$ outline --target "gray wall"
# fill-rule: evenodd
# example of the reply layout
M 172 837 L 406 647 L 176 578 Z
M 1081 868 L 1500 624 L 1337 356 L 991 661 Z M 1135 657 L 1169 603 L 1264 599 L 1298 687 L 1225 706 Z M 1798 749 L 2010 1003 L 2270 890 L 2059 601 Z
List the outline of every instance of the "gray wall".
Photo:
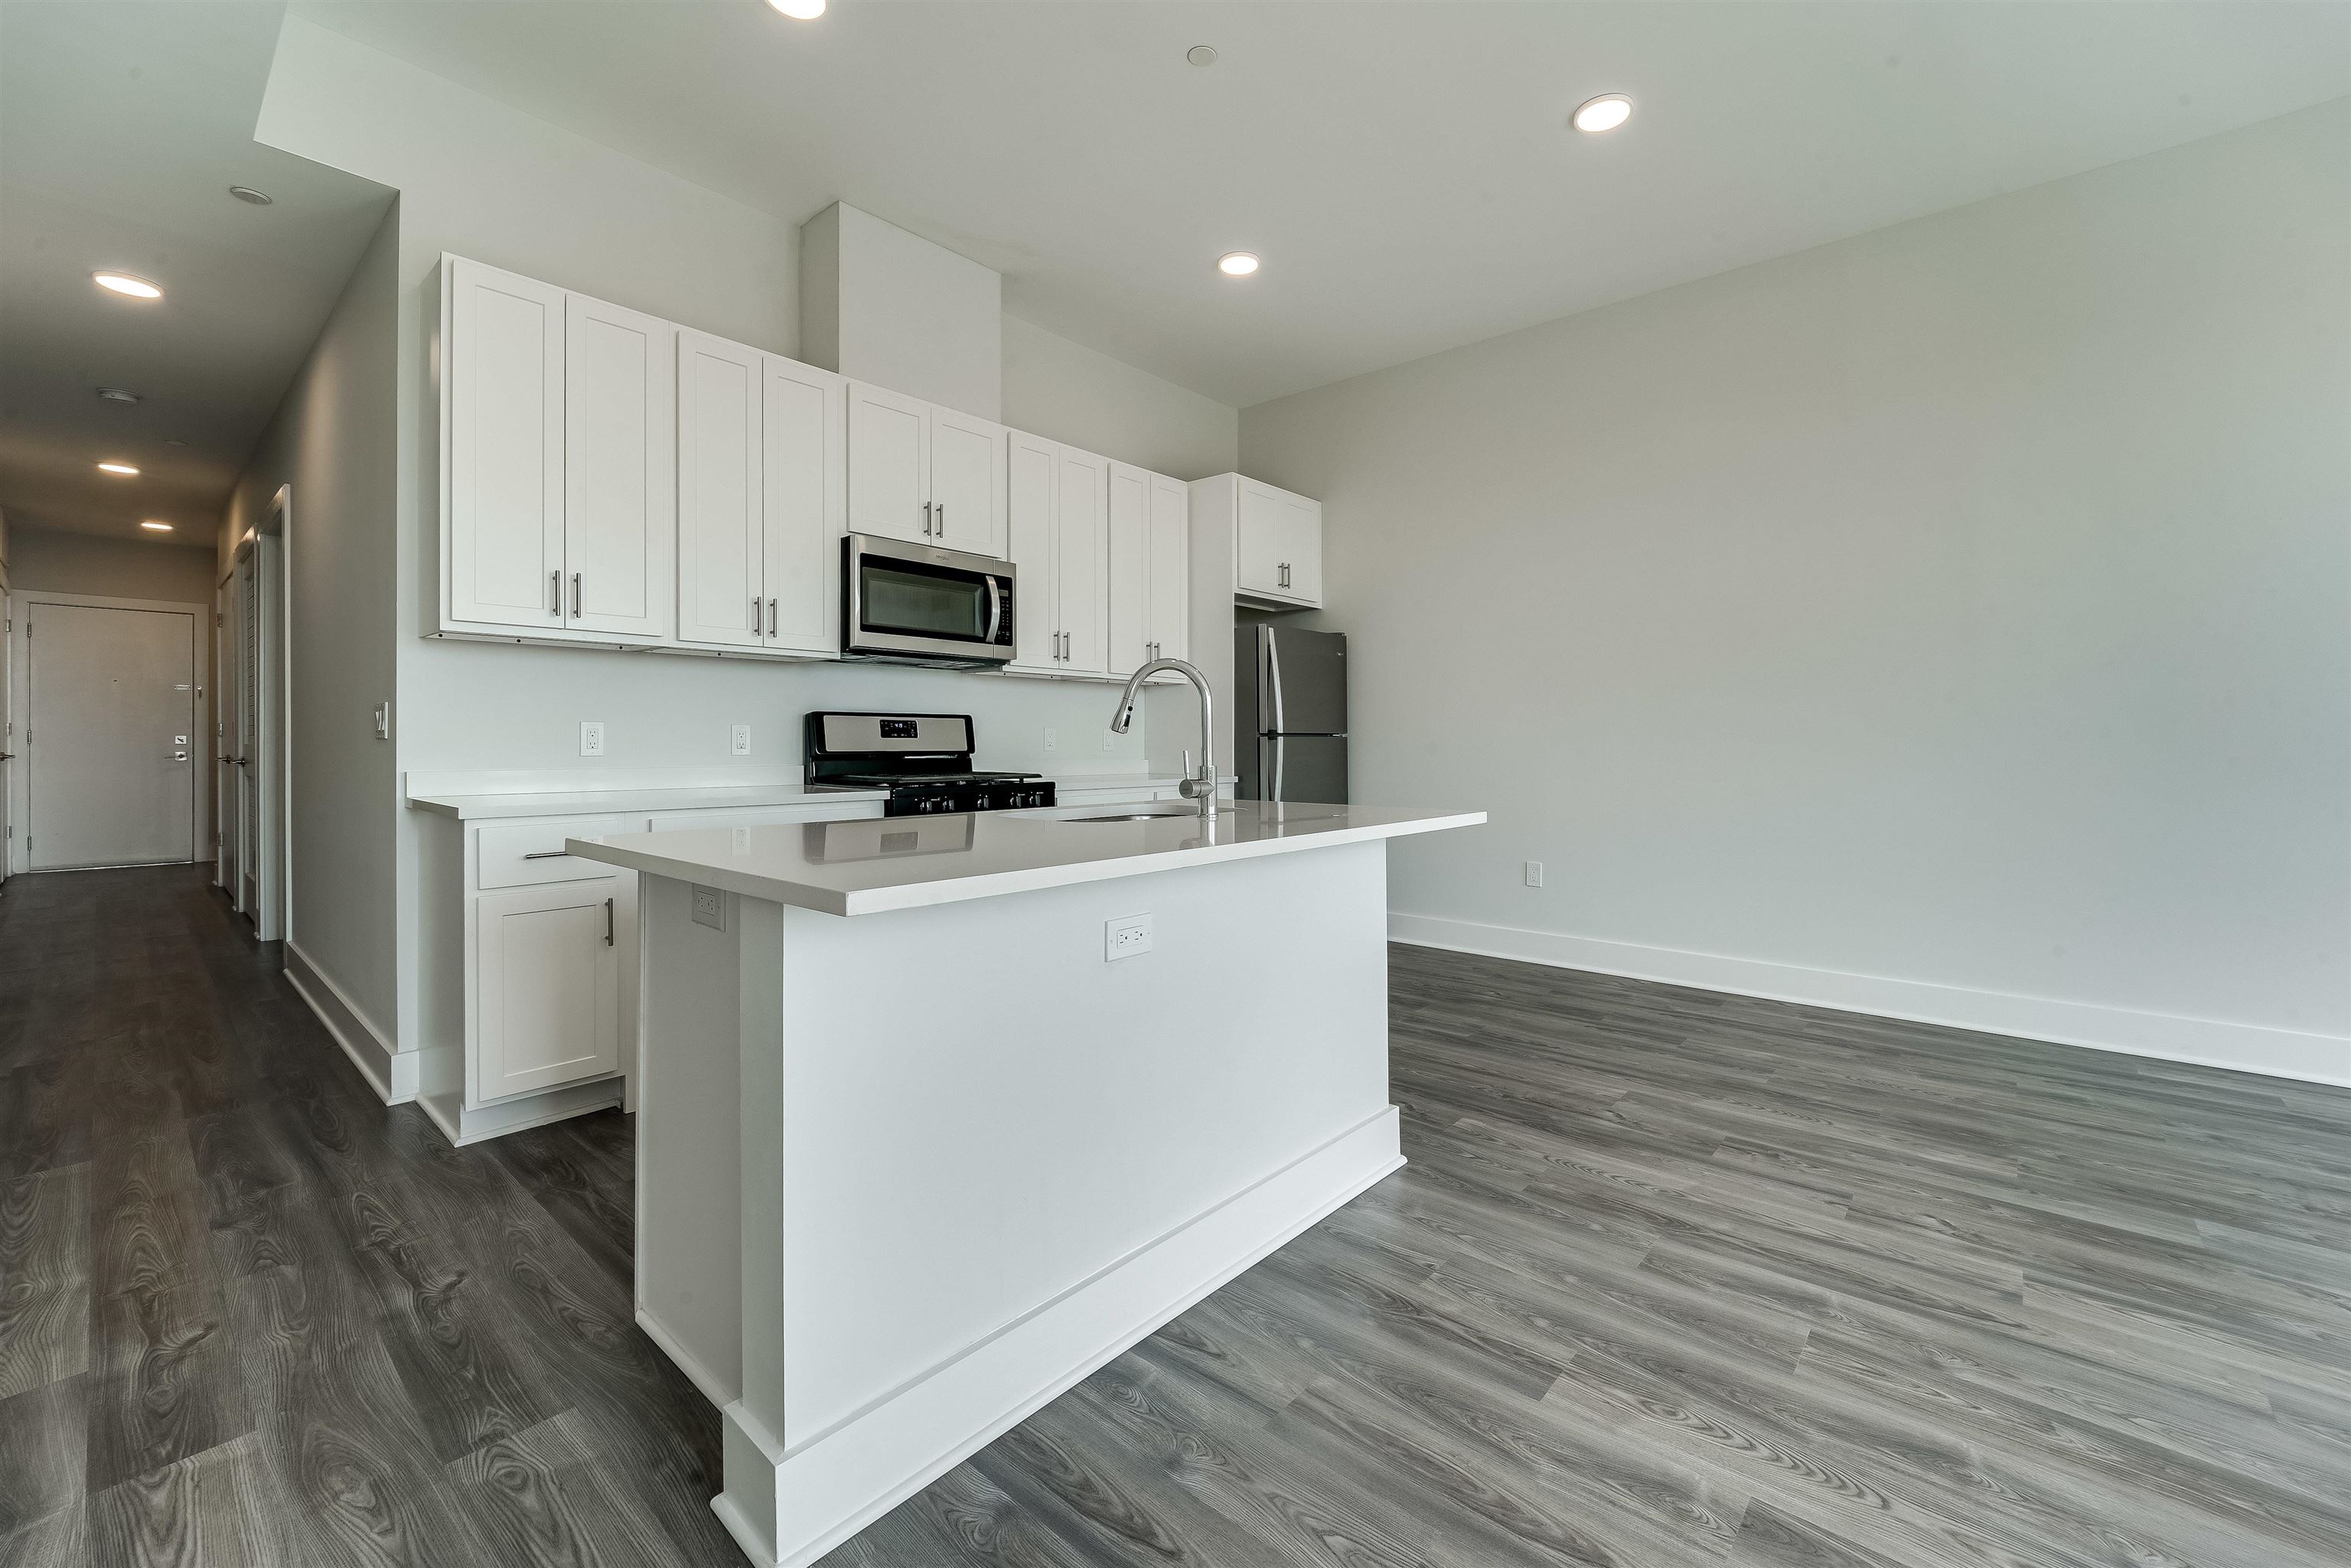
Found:
M 400 207 L 395 204 L 376 234 L 235 486 L 221 533 L 224 556 L 263 520 L 280 485 L 291 485 L 286 551 L 288 572 L 291 744 L 289 939 L 372 1028 L 387 1034 L 395 1015 L 394 848 L 399 794 L 393 747 L 374 737 L 372 708 L 393 695 L 393 397 Z
M 1358 800 L 1489 807 L 1491 827 L 1395 845 L 1391 901 L 1413 938 L 2143 1051 L 2351 1081 L 2351 109 L 2344 101 L 1245 410 L 1243 471 L 1326 500 L 1328 622 L 1353 633 Z M 1546 887 L 1524 886 L 1524 861 L 1545 862 Z
M 208 544 L 120 539 L 61 529 L 47 529 L 12 520 L 8 543 L 9 580 L 14 590 L 41 590 L 75 594 L 211 604 L 216 584 L 214 552 Z

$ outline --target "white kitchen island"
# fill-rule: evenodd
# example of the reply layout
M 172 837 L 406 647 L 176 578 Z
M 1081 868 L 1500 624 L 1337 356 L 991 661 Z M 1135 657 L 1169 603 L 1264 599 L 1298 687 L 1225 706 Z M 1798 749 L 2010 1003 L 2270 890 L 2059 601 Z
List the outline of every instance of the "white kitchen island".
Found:
M 809 1563 L 1249 1265 L 1402 1164 L 1387 1071 L 1384 839 L 1482 822 L 1484 815 L 1243 801 L 1222 806 L 1208 827 L 1189 805 L 884 818 L 571 840 L 569 852 L 640 873 L 643 1012 L 637 1123 L 637 1320 L 725 1412 L 725 1490 L 713 1504 L 754 1562 Z M 1148 948 L 1113 959 L 1110 931 L 1147 915 Z

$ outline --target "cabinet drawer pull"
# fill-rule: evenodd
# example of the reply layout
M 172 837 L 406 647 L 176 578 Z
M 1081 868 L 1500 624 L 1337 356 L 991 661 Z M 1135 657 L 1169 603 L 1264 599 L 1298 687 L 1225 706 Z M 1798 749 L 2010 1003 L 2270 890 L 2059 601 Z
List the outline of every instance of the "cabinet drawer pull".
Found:
M 608 946 L 614 945 L 615 899 L 608 897 L 604 902 L 607 919 L 604 940 Z
M 568 852 L 560 850 L 535 852 L 526 852 L 521 858 L 527 861 L 531 861 L 553 858 L 568 858 Z

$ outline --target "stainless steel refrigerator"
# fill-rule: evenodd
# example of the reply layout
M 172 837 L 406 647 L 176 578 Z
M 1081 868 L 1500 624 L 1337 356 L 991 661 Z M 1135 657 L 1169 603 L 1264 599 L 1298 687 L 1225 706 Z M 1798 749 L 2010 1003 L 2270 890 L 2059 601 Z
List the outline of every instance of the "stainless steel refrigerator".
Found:
M 1238 753 L 1238 798 L 1258 800 L 1342 803 L 1348 801 L 1346 640 L 1343 634 L 1256 624 L 1236 627 L 1235 681 L 1237 702 L 1235 734 Z

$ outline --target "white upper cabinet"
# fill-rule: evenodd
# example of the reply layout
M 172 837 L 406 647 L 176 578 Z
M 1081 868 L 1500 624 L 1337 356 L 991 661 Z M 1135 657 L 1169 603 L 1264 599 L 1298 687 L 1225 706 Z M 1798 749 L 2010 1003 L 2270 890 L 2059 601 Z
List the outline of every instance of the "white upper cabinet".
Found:
M 457 258 L 448 258 L 442 277 L 443 475 L 443 620 L 549 632 L 563 628 L 568 600 L 564 597 L 565 294 L 559 288 Z
M 1238 517 L 1236 523 L 1236 593 L 1242 597 L 1293 605 L 1318 606 L 1322 603 L 1322 503 L 1244 477 L 1238 481 Z
M 766 607 L 765 646 L 778 651 L 831 656 L 839 653 L 839 584 L 846 510 L 848 382 L 832 372 L 769 354 L 764 357 L 764 549 Z
M 565 342 L 565 566 L 568 576 L 567 623 L 575 630 L 643 641 L 661 640 L 670 632 L 674 543 L 676 402 L 674 326 L 653 318 L 574 294 L 569 295 Z
M 934 404 L 930 412 L 931 499 L 933 509 L 932 544 L 989 557 L 1003 557 L 1007 541 L 1007 490 L 1008 432 L 1005 426 Z
M 1016 566 L 1014 669 L 1047 673 L 1059 670 L 1060 633 L 1055 610 L 1054 584 L 1061 447 L 1059 444 L 1014 430 L 1008 436 L 1008 557 Z
M 1150 652 L 1153 658 L 1188 658 L 1190 525 L 1188 507 L 1188 486 L 1163 476 L 1151 475 L 1151 550 L 1148 600 Z
M 850 531 L 931 543 L 930 473 L 930 406 L 925 402 L 853 381 L 848 385 Z
M 762 356 L 759 350 L 685 329 L 678 340 L 677 554 L 678 637 L 685 643 L 757 648 L 764 640 L 766 616 L 763 556 Z
M 1108 499 L 1109 667 L 1115 674 L 1127 674 L 1151 660 L 1150 591 L 1153 559 L 1150 481 L 1153 476 L 1131 465 L 1113 462 L 1109 466 Z
M 1066 446 L 1061 449 L 1054 549 L 1055 622 L 1061 634 L 1061 655 L 1056 664 L 1064 674 L 1110 674 L 1108 641 L 1108 501 L 1110 462 L 1106 459 Z

